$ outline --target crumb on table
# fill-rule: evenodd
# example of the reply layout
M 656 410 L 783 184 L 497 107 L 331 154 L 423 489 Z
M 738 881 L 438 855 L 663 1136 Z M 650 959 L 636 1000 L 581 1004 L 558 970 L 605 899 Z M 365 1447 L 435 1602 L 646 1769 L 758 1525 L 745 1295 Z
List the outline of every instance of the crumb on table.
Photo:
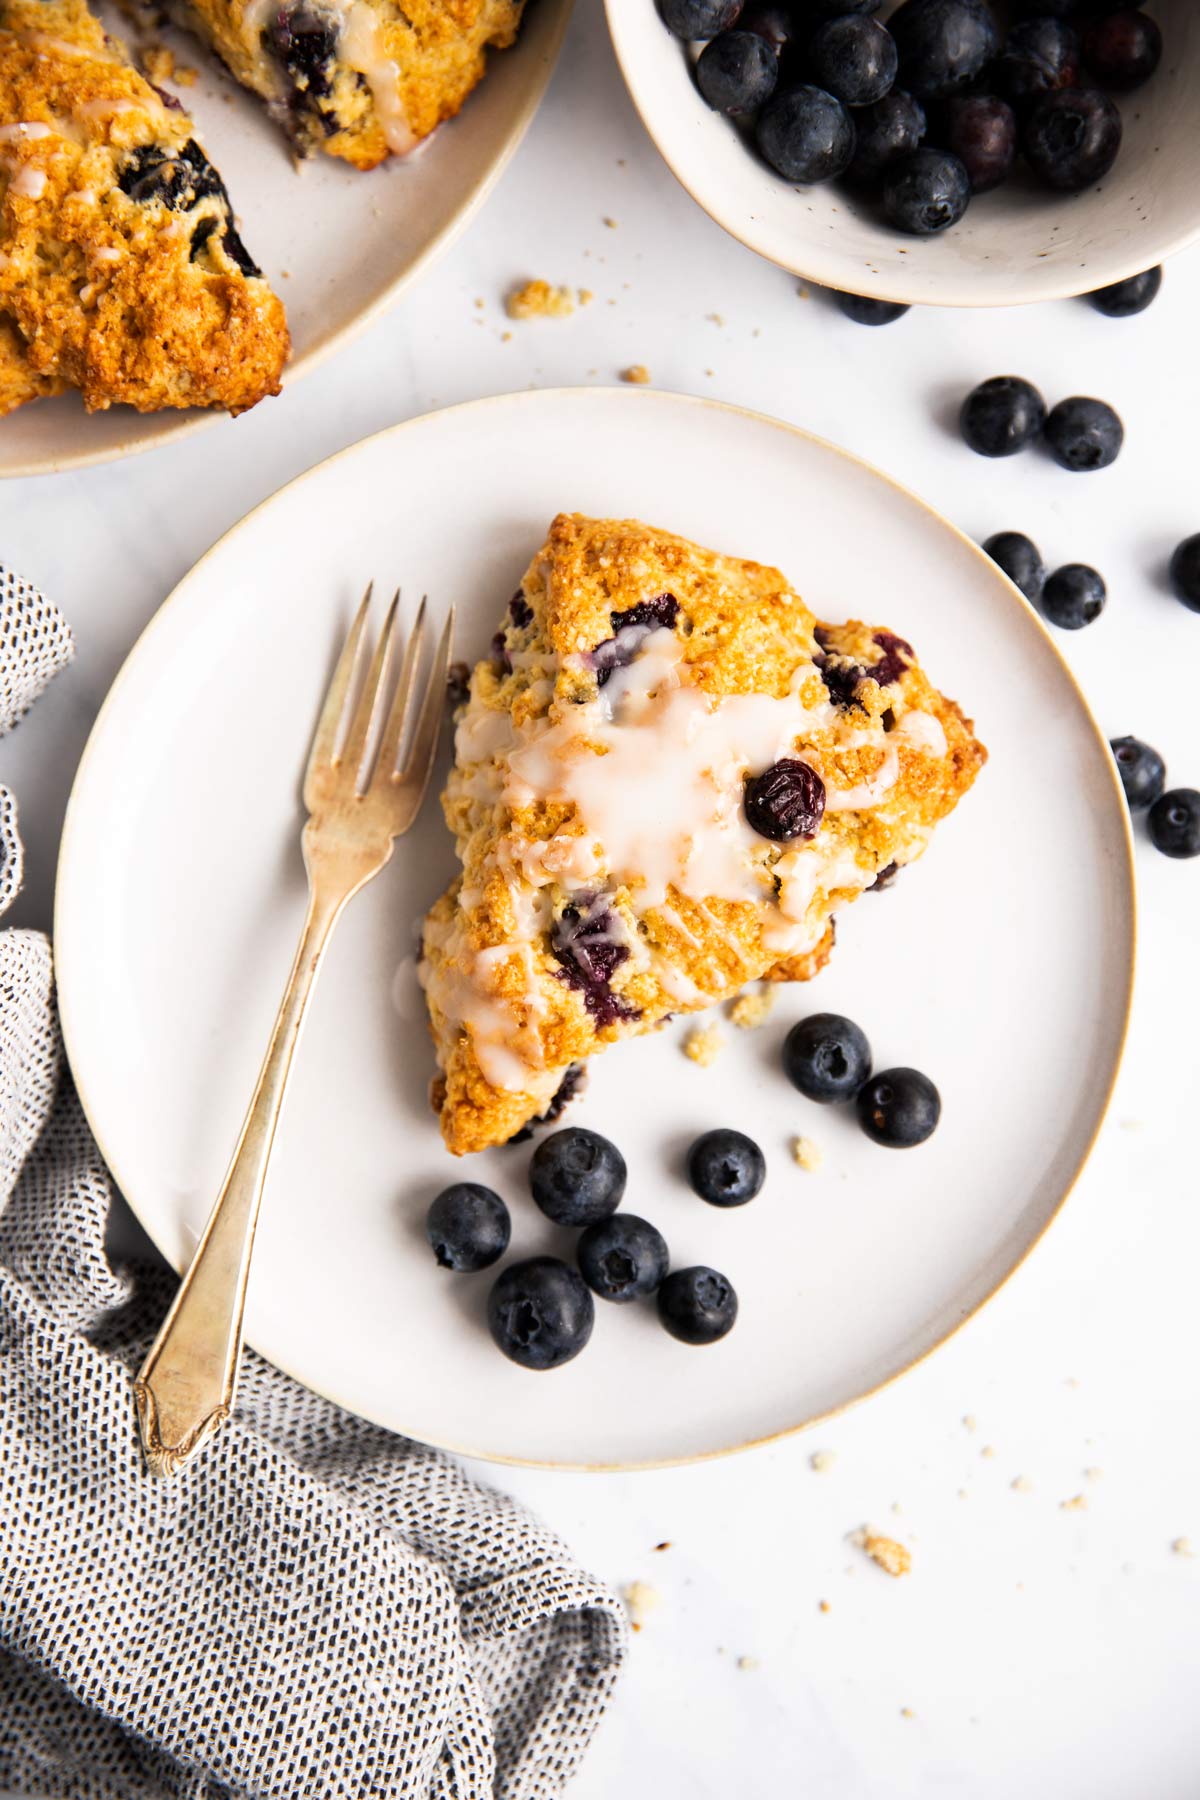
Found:
M 963 1416 L 961 1423 L 968 1432 L 974 1433 L 977 1428 L 977 1422 L 976 1417 L 972 1414 L 967 1414 Z
M 824 1152 L 814 1140 L 804 1135 L 798 1135 L 792 1141 L 792 1150 L 793 1158 L 797 1165 L 807 1172 L 816 1172 L 823 1166 Z
M 662 1540 L 654 1545 L 653 1548 L 656 1552 L 664 1552 L 670 1549 L 672 1546 L 671 1540 Z
M 594 294 L 593 290 L 586 288 L 579 288 L 577 291 L 577 298 L 580 306 L 585 306 L 591 303 L 594 298 Z
M 1013 1491 L 1024 1493 L 1033 1491 L 1033 1484 L 1029 1477 L 1025 1475 L 1018 1475 L 1010 1484 Z
M 650 1584 L 636 1579 L 622 1590 L 622 1596 L 634 1631 L 640 1631 L 646 1620 L 647 1616 L 661 1604 L 661 1596 L 658 1590 Z
M 828 1614 L 831 1610 L 831 1606 L 828 1600 L 823 1599 L 818 1602 L 818 1611 L 822 1614 Z
M 707 1026 L 694 1028 L 685 1039 L 683 1047 L 686 1056 L 701 1067 L 709 1067 L 715 1062 L 721 1050 L 723 1042 L 719 1029 L 714 1023 Z
M 1089 1466 L 1083 1470 L 1084 1478 L 1090 1481 L 1096 1481 L 1102 1479 L 1104 1472 L 1102 1468 L 1095 1466 Z
M 892 1538 L 874 1532 L 867 1528 L 863 1528 L 852 1535 L 852 1541 L 886 1573 L 893 1578 L 898 1578 L 910 1572 L 912 1564 L 911 1552 L 907 1547 Z
M 635 364 L 621 371 L 621 379 L 627 383 L 638 384 L 646 384 L 650 382 L 651 378 L 650 372 L 644 364 Z
M 916 1717 L 912 1708 L 905 1706 L 900 1709 L 900 1717 L 910 1720 Z
M 1193 1546 L 1189 1537 L 1180 1535 L 1173 1540 L 1170 1547 L 1173 1554 L 1185 1558 L 1191 1558 L 1194 1554 Z
M 739 1670 L 747 1672 L 757 1670 L 760 1666 L 759 1658 L 751 1655 L 740 1655 L 736 1660 L 736 1666 Z
M 744 992 L 733 1001 L 729 1013 L 730 1020 L 737 1028 L 745 1030 L 757 1028 L 765 1022 L 773 1010 L 775 996 L 772 989 L 764 988 L 749 992 Z
M 995 1447 L 989 1444 L 982 1447 L 980 1454 L 982 1458 L 990 1460 L 996 1456 Z
M 822 1473 L 827 1472 L 836 1464 L 836 1452 L 825 1449 L 814 1452 L 810 1457 L 810 1466 L 814 1472 Z
M 505 300 L 505 308 L 508 316 L 516 320 L 538 317 L 566 317 L 575 311 L 575 303 L 569 288 L 565 286 L 556 287 L 542 279 L 531 279 L 509 291 Z
M 605 226 L 610 229 L 616 229 L 618 225 L 618 221 L 614 218 L 609 216 L 605 216 L 602 221 Z
M 1060 1502 L 1060 1510 L 1069 1511 L 1082 1511 L 1088 1509 L 1088 1501 L 1086 1495 L 1079 1493 L 1072 1497 Z

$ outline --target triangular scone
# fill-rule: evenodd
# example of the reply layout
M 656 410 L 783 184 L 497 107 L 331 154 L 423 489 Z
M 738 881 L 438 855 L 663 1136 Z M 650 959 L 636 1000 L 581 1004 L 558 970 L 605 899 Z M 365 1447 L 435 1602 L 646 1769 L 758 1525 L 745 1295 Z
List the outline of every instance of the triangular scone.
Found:
M 777 570 L 714 553 L 639 523 L 559 516 L 511 603 L 488 660 L 477 665 L 457 723 L 455 764 L 443 801 L 464 871 L 426 919 L 422 970 L 441 1075 L 433 1090 L 448 1148 L 460 1154 L 503 1142 L 546 1109 L 570 1066 L 620 1039 L 652 1029 L 668 1014 L 705 1007 L 761 976 L 804 977 L 827 950 L 832 913 L 895 866 L 912 861 L 975 778 L 987 755 L 958 708 L 931 687 L 906 642 L 871 624 L 821 627 Z
M 80 389 L 89 411 L 124 402 L 144 412 L 169 407 L 218 407 L 239 413 L 278 389 L 289 346 L 284 308 L 241 243 L 222 179 L 197 144 L 193 122 L 138 74 L 81 0 L 0 0 L 0 412 L 67 385 Z
M 269 109 L 303 156 L 322 151 L 368 170 L 390 155 L 406 153 L 457 111 L 484 73 L 486 51 L 513 43 L 524 0 L 349 0 L 168 0 L 169 12 L 208 43 L 237 80 L 266 100 Z

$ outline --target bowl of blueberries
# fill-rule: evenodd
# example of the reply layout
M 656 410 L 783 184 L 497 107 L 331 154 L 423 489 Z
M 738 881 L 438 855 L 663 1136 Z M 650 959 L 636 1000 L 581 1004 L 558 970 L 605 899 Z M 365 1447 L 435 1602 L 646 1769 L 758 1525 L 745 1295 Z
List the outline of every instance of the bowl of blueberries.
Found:
M 1141 7 L 1105 0 L 697 0 L 606 0 L 617 59 L 644 123 L 675 176 L 712 217 L 741 242 L 801 277 L 875 302 L 1003 306 L 1095 292 L 1146 271 L 1200 235 L 1200 133 L 1194 123 L 1194 95 L 1200 88 L 1200 8 L 1191 0 L 1146 0 Z

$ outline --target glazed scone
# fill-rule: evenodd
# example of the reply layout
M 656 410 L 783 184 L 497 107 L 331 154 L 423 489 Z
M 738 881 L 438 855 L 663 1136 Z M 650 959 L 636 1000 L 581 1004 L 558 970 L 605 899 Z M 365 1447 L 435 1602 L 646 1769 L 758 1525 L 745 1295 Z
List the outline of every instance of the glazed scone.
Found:
M 0 341 L 0 412 L 63 386 L 78 387 L 89 411 L 124 402 L 144 412 L 167 407 L 219 407 L 238 413 L 278 390 L 289 343 L 283 306 L 249 256 L 238 234 L 224 184 L 196 141 L 194 125 L 181 110 L 164 102 L 80 0 L 0 0 Z
M 404 155 L 459 109 L 484 72 L 487 49 L 510 46 L 516 35 L 524 0 L 347 0 L 167 0 L 173 18 L 202 37 L 243 85 L 261 96 L 302 155 L 323 151 L 363 169 L 373 168 L 390 155 Z
M 422 970 L 440 1073 L 433 1092 L 447 1146 L 459 1154 L 503 1142 L 545 1110 L 569 1066 L 676 1013 L 704 1008 L 762 977 L 793 979 L 812 974 L 829 951 L 833 913 L 892 866 L 914 861 L 987 758 L 958 707 L 931 687 L 907 642 L 872 624 L 820 625 L 777 570 L 715 553 L 641 523 L 559 516 L 529 569 L 458 716 L 455 763 L 443 800 L 463 872 L 426 918 Z

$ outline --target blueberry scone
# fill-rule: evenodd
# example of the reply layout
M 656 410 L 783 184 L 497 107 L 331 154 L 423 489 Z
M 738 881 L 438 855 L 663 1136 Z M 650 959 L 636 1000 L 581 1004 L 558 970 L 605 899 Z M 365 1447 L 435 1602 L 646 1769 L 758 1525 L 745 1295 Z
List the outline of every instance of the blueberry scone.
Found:
M 483 74 L 487 49 L 513 43 L 524 0 L 347 0 L 167 0 L 173 17 L 202 36 L 242 84 L 261 96 L 302 155 L 322 150 L 362 169 L 372 169 L 390 155 L 404 155 L 459 109 Z
M 289 344 L 284 309 L 241 242 L 223 181 L 198 145 L 192 122 L 138 73 L 81 0 L 0 0 L 0 414 L 44 393 L 77 387 L 90 411 L 125 402 L 143 412 L 168 407 L 218 407 L 239 413 L 278 389 Z
M 820 625 L 776 569 L 721 555 L 636 522 L 557 517 L 457 715 L 455 765 L 443 800 L 463 872 L 427 915 L 422 970 L 440 1072 L 433 1094 L 447 1147 L 460 1154 L 503 1142 L 547 1110 L 569 1070 L 596 1051 L 659 1025 L 668 1014 L 703 1008 L 761 977 L 796 979 L 813 973 L 827 951 L 834 910 L 922 853 L 937 822 L 952 810 L 987 758 L 960 709 L 931 686 L 907 641 L 873 624 Z

